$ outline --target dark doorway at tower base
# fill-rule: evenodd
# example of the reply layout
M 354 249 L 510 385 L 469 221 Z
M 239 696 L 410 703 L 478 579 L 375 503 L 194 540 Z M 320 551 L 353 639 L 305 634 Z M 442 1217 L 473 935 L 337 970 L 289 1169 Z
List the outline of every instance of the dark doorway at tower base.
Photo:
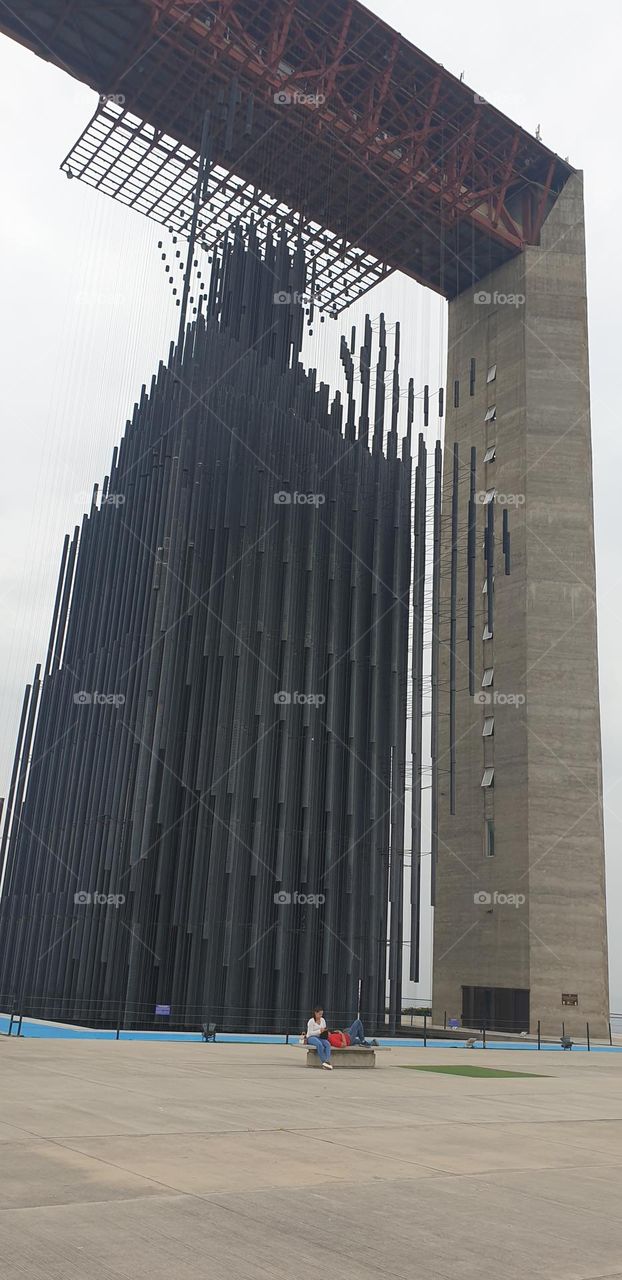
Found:
M 529 1032 L 529 990 L 503 988 L 462 986 L 462 1025 L 467 1028 L 484 1028 L 488 1030 L 511 1032 Z

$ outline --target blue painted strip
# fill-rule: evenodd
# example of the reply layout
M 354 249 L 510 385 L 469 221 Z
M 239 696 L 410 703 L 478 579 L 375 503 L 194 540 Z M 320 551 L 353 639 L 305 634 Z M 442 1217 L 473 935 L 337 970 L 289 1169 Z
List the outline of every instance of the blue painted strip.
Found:
M 95 1040 L 116 1040 L 115 1030 L 97 1030 L 24 1019 L 22 1026 L 22 1036 L 32 1038 Z M 121 1031 L 120 1040 L 189 1043 L 201 1042 L 201 1034 L 197 1032 L 137 1031 Z M 286 1035 L 255 1035 L 248 1033 L 223 1033 L 217 1032 L 217 1043 L 286 1045 Z M 486 1048 L 492 1050 L 507 1050 L 538 1051 L 536 1043 L 523 1040 L 514 1042 L 492 1041 L 487 1043 Z M 424 1043 L 422 1038 L 381 1038 L 378 1042 L 381 1047 L 397 1049 L 402 1048 L 422 1048 Z M 464 1042 L 428 1037 L 427 1047 L 459 1050 L 464 1048 Z M 622 1046 L 596 1045 L 592 1043 L 591 1052 L 622 1053 Z M 562 1052 L 561 1044 L 551 1043 L 542 1046 L 541 1052 Z M 0 1031 L 7 1033 L 10 1021 L 9 1015 L 0 1014 Z M 575 1043 L 572 1052 L 587 1052 L 587 1045 Z M 298 1033 L 292 1033 L 289 1038 L 290 1045 L 298 1043 Z M 481 1040 L 475 1043 L 476 1050 L 484 1047 Z M 13 1021 L 13 1035 L 17 1035 L 17 1022 Z

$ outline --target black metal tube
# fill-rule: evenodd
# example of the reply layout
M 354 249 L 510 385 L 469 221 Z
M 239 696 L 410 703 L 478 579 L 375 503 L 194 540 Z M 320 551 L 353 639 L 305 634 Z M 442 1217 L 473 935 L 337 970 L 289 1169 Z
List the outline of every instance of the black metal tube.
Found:
M 431 684 L 431 878 L 431 906 L 436 904 L 436 882 L 438 858 L 439 791 L 438 744 L 439 740 L 438 721 L 440 700 L 439 693 L 440 620 L 441 555 L 442 475 L 442 446 L 437 440 L 434 457 L 433 537 L 432 598 Z

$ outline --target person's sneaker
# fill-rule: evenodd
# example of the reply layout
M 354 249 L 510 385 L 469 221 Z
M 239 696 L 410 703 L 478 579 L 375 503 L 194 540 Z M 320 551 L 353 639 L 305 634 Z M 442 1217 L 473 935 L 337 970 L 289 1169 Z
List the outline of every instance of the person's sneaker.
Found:
M 370 1041 L 371 1047 L 379 1047 L 378 1044 L 378 1040 L 376 1039 L 372 1039 L 371 1043 Z
M 333 1065 L 327 1062 L 324 1062 L 322 1065 L 323 1069 L 333 1070 Z

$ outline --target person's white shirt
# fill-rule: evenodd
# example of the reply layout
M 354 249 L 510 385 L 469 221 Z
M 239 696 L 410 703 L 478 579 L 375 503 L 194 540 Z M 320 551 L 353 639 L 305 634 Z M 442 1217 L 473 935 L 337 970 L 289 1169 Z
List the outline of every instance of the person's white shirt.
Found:
M 319 1022 L 312 1017 L 308 1020 L 306 1036 L 307 1034 L 307 1038 L 314 1036 L 319 1036 L 326 1028 L 326 1022 L 324 1018 L 321 1018 Z

